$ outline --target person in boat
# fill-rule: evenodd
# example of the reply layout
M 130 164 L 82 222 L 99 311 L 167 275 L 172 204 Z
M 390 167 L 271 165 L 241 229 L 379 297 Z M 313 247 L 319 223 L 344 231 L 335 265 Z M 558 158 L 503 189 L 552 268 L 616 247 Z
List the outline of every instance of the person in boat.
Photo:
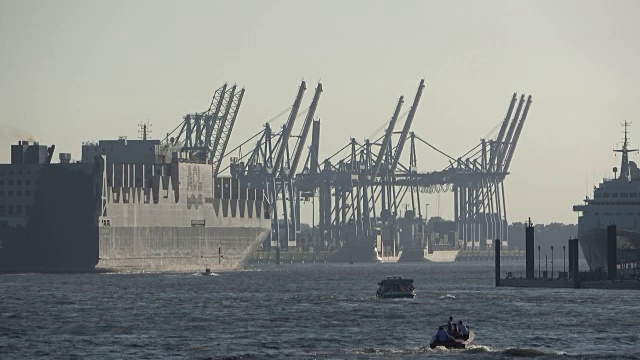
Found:
M 447 330 L 449 334 L 453 333 L 453 327 L 454 325 L 452 316 L 450 316 L 447 325 Z
M 458 326 L 459 331 L 462 336 L 465 337 L 469 336 L 469 332 L 467 327 L 460 319 Z
M 454 323 L 453 326 L 453 330 L 451 334 L 456 339 L 461 337 L 461 334 L 457 325 L 457 324 Z
M 436 334 L 436 340 L 441 343 L 451 342 L 456 340 L 444 329 L 444 326 L 440 326 L 438 331 Z

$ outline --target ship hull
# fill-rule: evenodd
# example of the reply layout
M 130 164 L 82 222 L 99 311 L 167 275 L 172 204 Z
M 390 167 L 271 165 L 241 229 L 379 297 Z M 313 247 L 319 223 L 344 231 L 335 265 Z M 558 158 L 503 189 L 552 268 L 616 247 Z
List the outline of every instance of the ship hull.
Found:
M 237 179 L 225 178 L 214 178 L 208 165 L 175 163 L 150 166 L 121 164 L 108 169 L 104 160 L 96 159 L 95 163 L 36 165 L 29 167 L 12 166 L 9 171 L 33 173 L 32 183 L 38 183 L 33 200 L 25 205 L 31 206 L 29 213 L 0 222 L 0 272 L 77 272 L 110 271 L 201 271 L 207 268 L 218 270 L 242 269 L 252 251 L 270 235 L 271 222 L 266 202 L 261 191 L 242 187 Z M 141 174 L 152 174 L 137 180 L 136 170 Z
M 597 271 L 604 271 L 608 268 L 607 235 L 607 229 L 603 228 L 593 228 L 586 230 L 580 231 L 578 235 L 579 243 L 590 270 Z M 640 261 L 640 232 L 630 230 L 618 229 L 616 241 L 617 249 L 616 257 L 618 263 Z
M 201 271 L 207 268 L 218 271 L 243 268 L 253 250 L 263 243 L 270 233 L 271 223 L 268 210 L 262 192 L 254 189 L 243 188 L 238 179 L 213 177 L 210 166 L 203 164 L 191 164 L 175 163 L 168 165 L 156 166 L 152 170 L 125 164 L 121 169 L 105 170 L 106 177 L 103 182 L 112 185 L 103 187 L 99 240 L 99 261 L 96 268 L 120 271 Z M 146 173 L 157 174 L 143 180 L 148 186 L 132 187 L 126 179 L 127 174 Z M 125 182 L 119 182 L 121 174 L 125 174 Z
M 35 238 L 29 237 L 26 229 L 6 229 L 0 232 L 0 236 L 3 240 L 0 259 L 0 273 L 22 273 L 29 272 L 52 273 L 103 272 L 123 272 L 200 271 L 208 267 L 215 271 L 241 269 L 247 262 L 249 256 L 269 236 L 270 230 L 260 227 L 213 227 L 209 228 L 132 227 L 122 228 L 101 229 L 99 237 L 92 234 L 83 237 L 59 239 L 58 233 L 52 233 L 45 237 Z M 39 251 L 29 244 L 46 244 L 55 244 L 55 249 L 51 245 L 41 247 L 51 249 L 51 252 Z M 82 248 L 74 247 L 76 243 L 95 244 Z M 64 256 L 73 252 L 73 257 Z
M 459 249 L 451 250 L 435 250 L 430 253 L 427 249 L 417 248 L 410 248 L 402 251 L 402 255 L 399 257 L 398 262 L 431 262 L 438 263 L 455 262 L 457 258 L 460 251 Z
M 100 258 L 96 268 L 100 270 L 125 272 L 148 271 L 201 271 L 207 268 L 218 271 L 239 269 L 243 267 L 251 253 L 264 241 L 269 234 L 269 230 L 259 227 L 116 227 L 108 228 L 102 227 L 100 233 Z
M 100 198 L 96 191 L 96 178 L 99 182 L 102 167 L 90 164 L 40 165 L 19 166 L 8 168 L 17 173 L 29 174 L 33 177 L 27 179 L 39 186 L 26 189 L 36 192 L 31 200 L 23 202 L 23 208 L 30 206 L 30 211 L 21 213 L 24 216 L 14 216 L 0 226 L 0 272 L 80 272 L 93 271 L 98 261 L 98 234 L 97 211 Z
M 425 254 L 428 261 L 433 262 L 454 262 L 457 260 L 460 250 L 437 250 L 432 253 Z

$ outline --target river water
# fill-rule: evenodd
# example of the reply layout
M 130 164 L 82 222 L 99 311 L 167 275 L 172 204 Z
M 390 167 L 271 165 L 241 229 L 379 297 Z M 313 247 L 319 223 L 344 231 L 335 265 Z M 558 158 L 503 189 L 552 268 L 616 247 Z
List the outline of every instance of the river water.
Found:
M 268 265 L 208 276 L 187 273 L 45 274 L 0 275 L 0 359 L 58 358 L 63 359 L 281 359 L 408 359 L 435 358 L 478 359 L 533 358 L 640 359 L 640 291 L 615 290 L 495 288 L 493 262 L 465 262 L 441 264 L 324 264 Z M 429 340 L 439 325 L 446 323 L 449 316 L 466 321 L 475 331 L 476 336 L 471 348 L 463 350 L 428 349 Z M 379 300 L 374 297 L 378 282 L 387 276 L 414 278 L 417 295 L 415 299 Z M 503 262 L 503 271 L 521 272 L 524 266 L 521 262 Z

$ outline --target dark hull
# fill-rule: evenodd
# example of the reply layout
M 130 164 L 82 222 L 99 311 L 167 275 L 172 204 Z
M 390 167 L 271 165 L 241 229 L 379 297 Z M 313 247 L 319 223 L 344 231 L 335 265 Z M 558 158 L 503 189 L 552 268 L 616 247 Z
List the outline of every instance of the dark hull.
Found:
M 432 350 L 439 346 L 442 346 L 448 349 L 464 349 L 470 344 L 474 337 L 473 332 L 470 332 L 470 334 L 464 337 L 460 338 L 456 338 L 455 341 L 441 342 L 437 340 L 435 336 L 431 338 L 430 347 Z
M 97 212 L 100 197 L 96 195 L 93 181 L 100 169 L 90 164 L 83 164 L 73 168 L 61 166 L 46 165 L 41 167 L 38 180 L 40 184 L 35 196 L 28 222 L 26 227 L 18 227 L 0 226 L 0 239 L 2 246 L 0 253 L 0 272 L 69 272 L 92 271 L 98 263 L 98 235 Z
M 463 340 L 459 340 L 448 342 L 440 342 L 435 340 L 435 338 L 431 340 L 430 346 L 431 347 L 429 348 L 434 349 L 439 346 L 442 346 L 448 349 L 465 349 L 466 345 Z
M 414 298 L 416 295 L 412 293 L 396 293 L 394 294 L 385 294 L 377 295 L 378 298 Z

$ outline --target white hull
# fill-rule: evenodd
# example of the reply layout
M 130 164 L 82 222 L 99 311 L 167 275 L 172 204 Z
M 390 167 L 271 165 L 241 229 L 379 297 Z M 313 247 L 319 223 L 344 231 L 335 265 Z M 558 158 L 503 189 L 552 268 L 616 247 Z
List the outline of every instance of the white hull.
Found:
M 455 262 L 459 254 L 460 250 L 437 250 L 430 254 L 425 251 L 425 257 L 428 261 L 433 262 L 443 262 L 441 263 L 450 262 Z
M 604 272 L 608 269 L 607 234 L 607 229 L 591 229 L 586 231 L 581 231 L 578 236 L 580 247 L 581 248 L 585 259 L 591 270 L 596 270 L 601 268 Z M 616 256 L 618 262 L 631 261 L 636 261 L 640 260 L 640 232 L 618 229 L 616 241 L 617 243 L 617 252 Z

